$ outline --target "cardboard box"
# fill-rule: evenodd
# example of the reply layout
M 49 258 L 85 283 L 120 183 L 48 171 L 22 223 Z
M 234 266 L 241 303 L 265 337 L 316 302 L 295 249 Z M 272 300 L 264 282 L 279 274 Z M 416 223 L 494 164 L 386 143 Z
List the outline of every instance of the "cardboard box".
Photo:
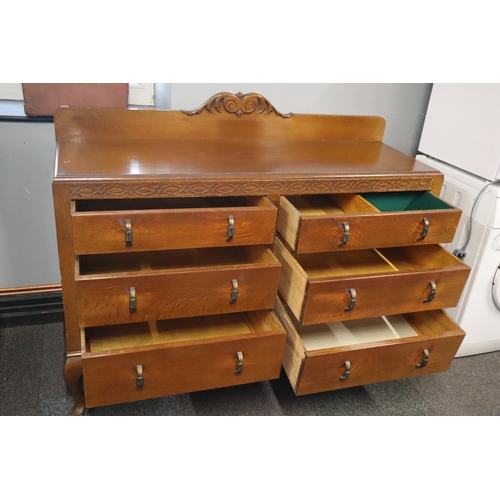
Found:
M 93 107 L 116 108 L 127 108 L 128 102 L 128 83 L 23 83 L 22 86 L 24 97 L 24 109 L 27 116 L 53 116 L 56 109 L 61 106 Z

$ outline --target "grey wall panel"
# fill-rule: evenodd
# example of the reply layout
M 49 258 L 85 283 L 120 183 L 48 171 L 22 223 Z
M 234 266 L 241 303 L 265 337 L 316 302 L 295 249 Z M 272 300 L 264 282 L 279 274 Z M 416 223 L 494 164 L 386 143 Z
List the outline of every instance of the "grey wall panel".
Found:
M 255 92 L 262 94 L 281 112 L 362 115 L 377 115 L 386 119 L 385 143 L 412 156 L 416 154 L 432 86 L 426 83 L 358 83 L 352 84 L 340 83 L 215 83 L 173 83 L 172 88 L 172 109 L 192 109 L 197 107 L 214 94 L 223 91 L 235 93 L 240 92 L 244 93 Z
M 55 153 L 54 123 L 34 123 L 5 121 L 0 123 L 0 288 L 11 288 L 59 284 L 60 280 L 51 187 Z

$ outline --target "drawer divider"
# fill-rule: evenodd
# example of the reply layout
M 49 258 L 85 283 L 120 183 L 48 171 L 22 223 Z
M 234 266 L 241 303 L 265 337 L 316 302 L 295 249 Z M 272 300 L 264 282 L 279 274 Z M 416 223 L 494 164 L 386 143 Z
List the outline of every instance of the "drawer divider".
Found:
M 393 265 L 393 263 L 388 259 L 380 252 L 376 249 L 373 250 L 392 268 L 396 271 L 399 271 L 399 269 Z

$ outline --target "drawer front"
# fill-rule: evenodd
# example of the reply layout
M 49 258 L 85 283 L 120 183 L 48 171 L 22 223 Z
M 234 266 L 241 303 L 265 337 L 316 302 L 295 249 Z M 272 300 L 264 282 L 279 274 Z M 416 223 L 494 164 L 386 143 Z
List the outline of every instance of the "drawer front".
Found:
M 274 249 L 275 254 L 282 265 L 279 289 L 297 319 L 303 324 L 313 324 L 409 312 L 414 312 L 453 307 L 457 305 L 470 271 L 469 267 L 438 245 L 429 245 L 425 247 L 405 247 L 377 250 L 359 250 L 341 254 L 334 252 L 305 255 L 292 254 L 277 237 Z
M 283 366 L 296 394 L 301 395 L 333 390 L 408 377 L 423 375 L 447 370 L 458 350 L 465 334 L 443 310 L 406 314 L 401 317 L 414 329 L 413 336 L 394 337 L 376 341 L 372 337 L 373 333 L 362 332 L 370 340 L 366 342 L 354 343 L 331 347 L 331 338 L 318 345 L 318 349 L 306 349 L 305 337 L 298 334 L 304 330 L 293 318 L 288 310 L 278 301 L 276 309 L 277 315 L 288 333 L 284 356 Z
M 269 244 L 273 242 L 276 227 L 277 209 L 267 198 L 260 198 L 254 202 L 257 206 L 213 208 L 188 208 L 164 210 L 129 210 L 88 212 L 75 212 L 72 216 L 75 251 L 77 255 L 89 254 L 212 247 Z
M 223 387 L 274 379 L 279 377 L 286 335 L 286 331 L 282 331 L 249 335 L 242 338 L 233 338 L 182 346 L 171 345 L 159 348 L 131 350 L 97 355 L 82 355 L 85 398 L 87 407 L 92 407 L 126 402 Z M 137 366 L 142 366 L 143 385 L 139 389 L 137 382 L 138 375 Z M 238 352 L 242 352 L 243 369 L 238 373 Z
M 347 213 L 318 215 L 308 215 L 306 210 L 301 211 L 288 200 L 282 198 L 278 223 L 278 230 L 290 247 L 298 253 L 305 253 L 331 251 L 342 251 L 367 248 L 378 248 L 452 242 L 462 212 L 456 208 L 420 210 L 380 212 L 376 208 L 364 205 L 367 201 L 358 196 L 364 204 L 358 204 Z
M 415 275 L 375 276 L 348 278 L 331 282 L 311 282 L 303 301 L 301 313 L 301 324 L 312 324 L 363 318 L 384 315 L 397 314 L 410 311 L 414 312 L 453 307 L 457 305 L 468 276 L 468 270 L 464 269 L 454 270 L 433 271 L 419 273 Z
M 103 277 L 77 280 L 76 285 L 80 326 L 84 327 L 172 318 L 186 317 L 265 309 L 273 309 L 279 281 L 280 264 L 275 265 L 261 266 L 248 266 L 239 268 L 221 269 L 182 270 L 116 277 Z
M 300 378 L 295 386 L 296 394 L 301 395 L 340 389 L 374 383 L 446 371 L 449 367 L 464 337 L 464 333 L 458 330 L 444 333 L 440 337 L 391 344 L 384 346 L 372 346 L 347 350 L 343 352 L 324 353 L 306 356 Z M 426 366 L 421 366 L 425 358 L 424 349 L 428 352 L 428 360 Z M 346 373 L 346 362 L 349 362 L 349 377 L 345 379 Z

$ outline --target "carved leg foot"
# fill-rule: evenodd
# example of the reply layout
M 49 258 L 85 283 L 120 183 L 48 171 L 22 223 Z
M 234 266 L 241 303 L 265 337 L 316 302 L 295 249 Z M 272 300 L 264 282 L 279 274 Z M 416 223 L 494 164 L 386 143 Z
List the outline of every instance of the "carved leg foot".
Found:
M 80 355 L 70 355 L 66 355 L 66 359 L 64 367 L 64 377 L 67 387 L 71 392 L 75 400 L 75 404 L 70 411 L 69 414 L 73 416 L 78 416 L 83 415 L 85 408 L 85 402 L 82 384 L 82 378 L 83 374 L 82 369 L 82 364 Z

